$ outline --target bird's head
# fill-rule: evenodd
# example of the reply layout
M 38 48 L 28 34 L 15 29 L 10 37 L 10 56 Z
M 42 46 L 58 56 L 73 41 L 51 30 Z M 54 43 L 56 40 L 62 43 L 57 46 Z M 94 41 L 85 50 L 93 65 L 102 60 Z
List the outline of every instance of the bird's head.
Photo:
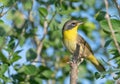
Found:
M 66 22 L 65 23 L 63 27 L 62 31 L 70 30 L 74 28 L 78 28 L 79 25 L 83 24 L 83 22 L 75 20 L 70 20 Z

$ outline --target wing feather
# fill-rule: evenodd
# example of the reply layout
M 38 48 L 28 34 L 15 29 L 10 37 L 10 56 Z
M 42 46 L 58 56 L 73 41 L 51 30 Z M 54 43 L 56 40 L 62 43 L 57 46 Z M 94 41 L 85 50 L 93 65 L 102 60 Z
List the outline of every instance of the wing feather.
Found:
M 90 56 L 88 55 L 93 54 L 93 52 L 91 48 L 87 42 L 79 35 L 78 34 L 77 40 L 77 44 L 80 45 L 81 49 L 80 47 L 80 52 L 82 55 L 82 51 L 84 56 Z

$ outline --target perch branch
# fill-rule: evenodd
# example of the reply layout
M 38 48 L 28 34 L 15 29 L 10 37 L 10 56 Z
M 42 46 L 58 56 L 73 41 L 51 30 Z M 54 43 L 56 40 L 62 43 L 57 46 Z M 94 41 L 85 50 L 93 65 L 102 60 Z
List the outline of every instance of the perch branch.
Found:
M 80 49 L 80 45 L 76 45 L 76 49 L 73 55 L 72 61 L 70 63 L 70 68 L 71 66 L 70 73 L 71 71 L 70 76 L 70 84 L 77 84 L 78 74 L 78 68 L 79 64 L 83 62 L 83 60 L 82 55 L 81 57 L 79 53 Z
M 111 32 L 114 43 L 120 55 L 120 47 L 115 36 L 115 34 L 111 23 L 108 11 L 108 1 L 106 0 L 104 0 L 106 8 L 106 18 Z
M 70 65 L 71 69 L 70 78 L 70 84 L 76 84 L 76 82 L 78 78 L 78 64 L 73 62 L 71 62 Z M 75 61 L 75 60 L 74 59 L 74 61 Z

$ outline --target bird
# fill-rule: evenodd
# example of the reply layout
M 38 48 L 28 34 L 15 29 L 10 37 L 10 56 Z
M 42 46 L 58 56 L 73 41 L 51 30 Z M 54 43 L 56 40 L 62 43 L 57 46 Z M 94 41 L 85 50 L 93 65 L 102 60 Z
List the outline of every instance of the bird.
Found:
M 98 61 L 94 55 L 94 54 L 91 48 L 87 42 L 85 41 L 83 37 L 79 35 L 77 31 L 80 25 L 84 23 L 82 21 L 74 20 L 68 20 L 68 22 L 67 20 L 63 26 L 62 31 L 62 37 L 63 43 L 70 53 L 74 56 L 73 54 L 74 54 L 78 46 L 79 51 L 78 49 L 78 53 L 77 53 L 79 58 L 81 58 L 89 60 L 96 68 L 99 72 L 104 72 L 105 70 L 104 66 Z

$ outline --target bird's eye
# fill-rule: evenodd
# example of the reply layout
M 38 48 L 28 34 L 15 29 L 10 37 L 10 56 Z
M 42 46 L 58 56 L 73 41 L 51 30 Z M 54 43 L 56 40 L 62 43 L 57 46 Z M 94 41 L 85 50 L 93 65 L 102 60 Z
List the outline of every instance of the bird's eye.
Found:
M 76 27 L 76 23 L 75 23 L 70 24 L 74 27 L 75 25 Z

